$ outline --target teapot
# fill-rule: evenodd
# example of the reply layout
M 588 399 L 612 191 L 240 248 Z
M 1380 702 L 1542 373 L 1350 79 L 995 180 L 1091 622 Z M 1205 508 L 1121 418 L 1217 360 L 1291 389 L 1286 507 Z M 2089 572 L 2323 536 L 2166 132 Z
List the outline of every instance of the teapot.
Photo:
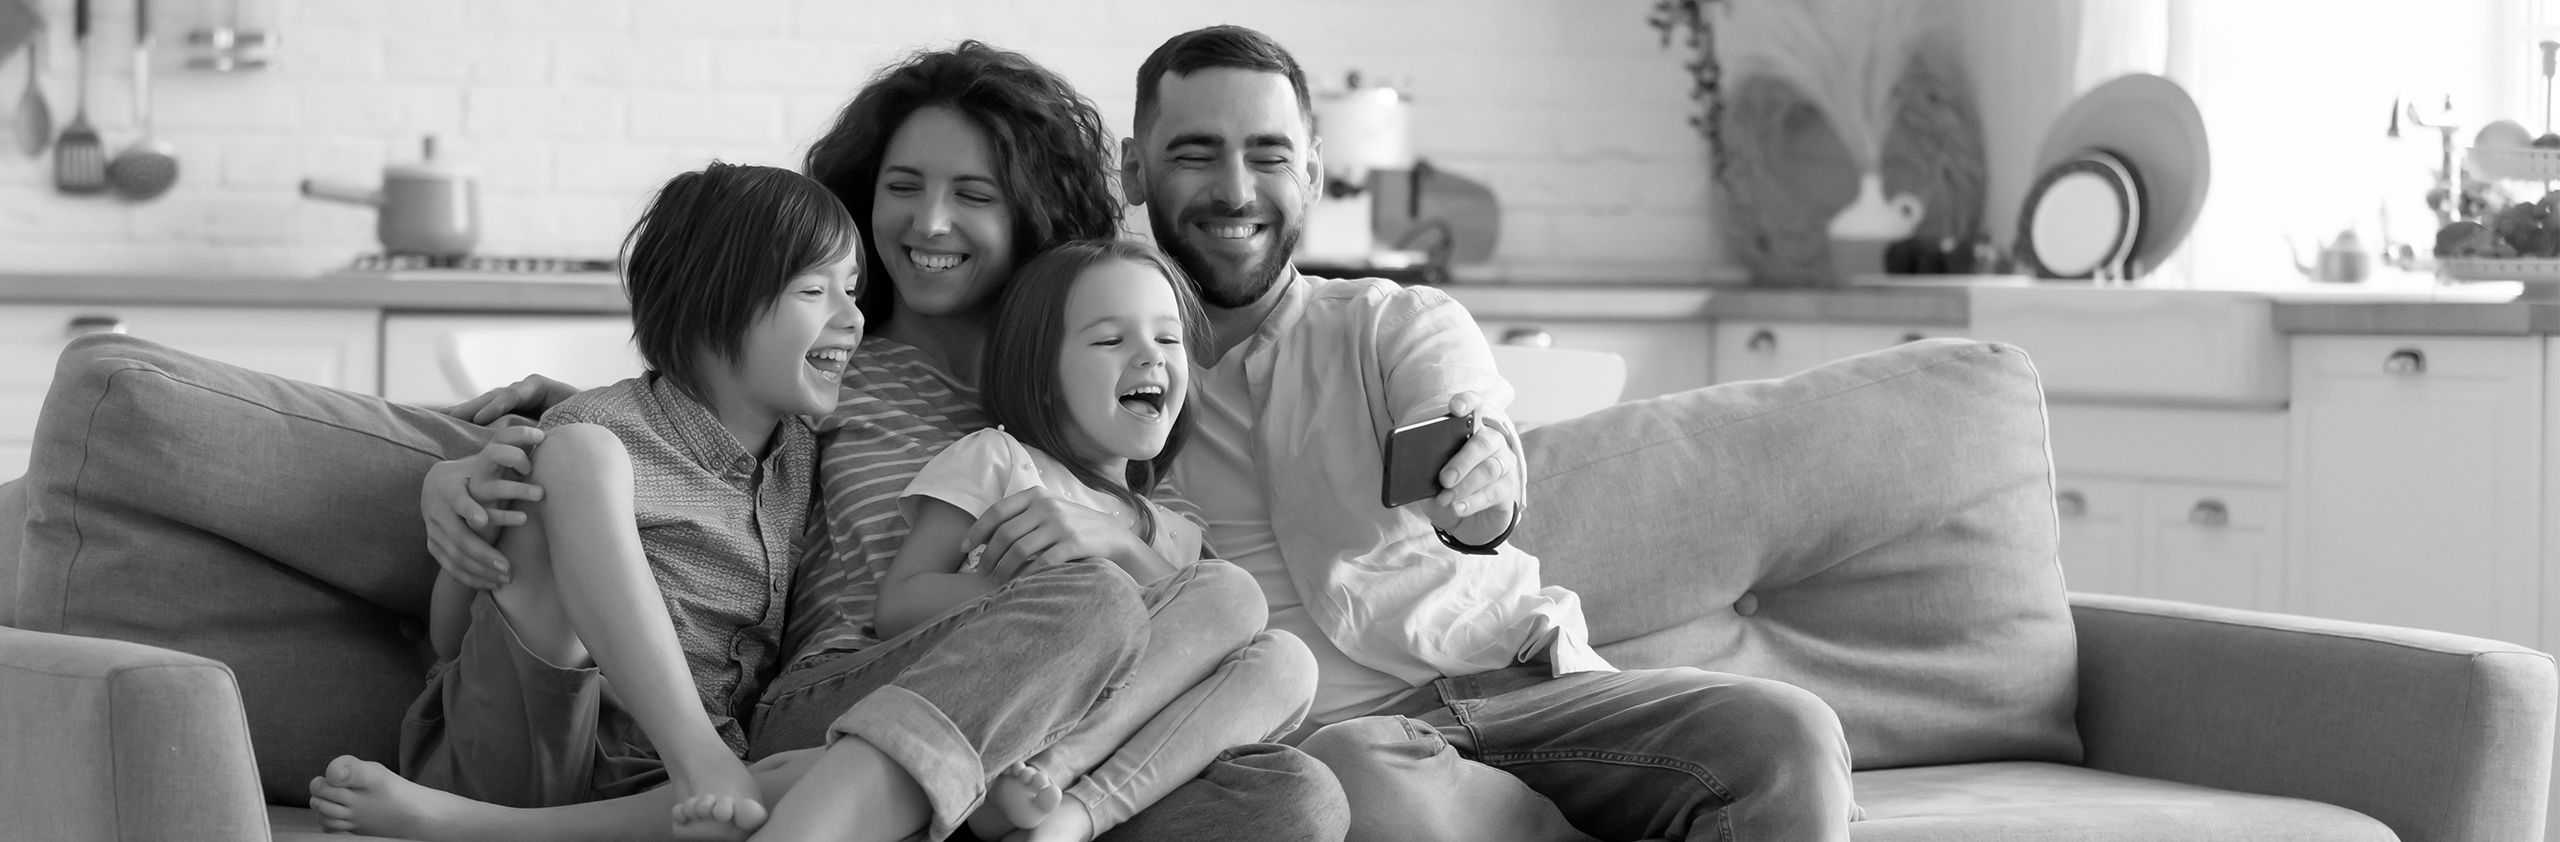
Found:
M 2319 243 L 2314 262 L 2305 263 L 2296 245 L 2288 238 L 2288 250 L 2298 271 L 2310 280 L 2329 283 L 2352 283 L 2364 281 L 2370 273 L 2373 256 L 2363 248 L 2355 231 L 2350 228 L 2343 231 L 2327 242 Z
M 475 248 L 479 232 L 476 182 L 470 172 L 439 159 L 436 136 L 424 137 L 420 162 L 385 165 L 381 187 L 373 188 L 307 178 L 300 183 L 300 192 L 309 198 L 375 207 L 377 237 L 386 254 L 437 257 L 466 257 Z

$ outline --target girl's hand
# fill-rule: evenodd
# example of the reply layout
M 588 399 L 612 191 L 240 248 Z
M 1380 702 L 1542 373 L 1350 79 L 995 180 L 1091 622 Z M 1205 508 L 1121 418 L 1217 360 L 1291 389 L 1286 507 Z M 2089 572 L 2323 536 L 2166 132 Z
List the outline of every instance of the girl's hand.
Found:
M 535 374 L 531 374 L 511 385 L 492 390 L 443 410 L 443 414 L 481 424 L 490 424 L 509 414 L 538 417 L 549 408 L 576 394 L 578 388 Z
M 1001 582 L 1048 565 L 1102 558 L 1121 565 L 1139 582 L 1153 581 L 1162 572 L 1151 568 L 1167 566 L 1137 535 L 1131 525 L 1110 514 L 1065 499 L 1046 488 L 1031 488 L 999 500 L 977 518 L 963 538 L 963 547 L 985 546 L 983 562 L 988 564 L 988 575 Z
M 1427 502 L 1430 521 L 1438 528 L 1462 539 L 1489 538 L 1510 522 L 1511 509 L 1521 498 L 1523 471 L 1505 433 L 1497 426 L 1484 423 L 1481 398 L 1472 392 L 1460 392 L 1451 398 L 1450 413 L 1475 416 L 1479 421 L 1475 432 L 1441 469 L 1437 477 L 1444 490 Z
M 525 523 L 527 514 L 498 504 L 542 499 L 542 488 L 520 480 L 531 471 L 530 450 L 538 446 L 545 433 L 535 426 L 509 426 L 498 431 L 479 453 L 457 460 L 439 462 L 430 469 L 421 490 L 421 508 L 431 554 L 447 575 L 475 589 L 491 590 L 511 580 L 506 557 L 492 545 L 500 529 Z

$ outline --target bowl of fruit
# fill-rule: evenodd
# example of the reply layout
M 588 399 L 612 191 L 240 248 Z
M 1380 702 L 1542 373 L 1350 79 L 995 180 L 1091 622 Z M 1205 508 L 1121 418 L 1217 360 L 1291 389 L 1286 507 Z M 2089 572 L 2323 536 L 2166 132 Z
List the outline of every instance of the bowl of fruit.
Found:
M 2513 203 L 2479 221 L 2461 219 L 2438 230 L 2433 250 L 2440 277 L 2465 281 L 2511 280 L 2560 284 L 2560 191 L 2553 191 L 2536 201 Z

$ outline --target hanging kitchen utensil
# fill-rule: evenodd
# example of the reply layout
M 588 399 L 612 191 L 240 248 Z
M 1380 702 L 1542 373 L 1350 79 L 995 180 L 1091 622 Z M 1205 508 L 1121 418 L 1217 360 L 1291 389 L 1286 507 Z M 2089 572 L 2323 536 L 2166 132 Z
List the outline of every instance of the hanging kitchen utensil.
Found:
M 38 73 L 42 66 L 42 47 L 46 36 L 40 23 L 34 35 L 29 39 L 25 88 L 13 118 L 17 145 L 24 154 L 31 158 L 41 156 L 49 146 L 53 135 L 53 124 L 49 107 L 38 84 Z
M 141 134 L 106 165 L 106 178 L 118 194 L 128 199 L 147 200 L 165 193 L 178 178 L 179 167 L 174 148 L 164 140 L 154 137 L 149 79 L 152 38 L 150 24 L 150 0 L 136 0 L 136 37 L 133 62 L 134 107 Z
M 77 89 L 73 121 L 63 130 L 55 146 L 55 186 L 60 192 L 75 194 L 97 193 L 106 189 L 105 172 L 106 155 L 100 137 L 86 119 L 88 76 L 88 40 L 90 25 L 90 0 L 74 0 L 74 22 L 75 48 L 79 51 Z

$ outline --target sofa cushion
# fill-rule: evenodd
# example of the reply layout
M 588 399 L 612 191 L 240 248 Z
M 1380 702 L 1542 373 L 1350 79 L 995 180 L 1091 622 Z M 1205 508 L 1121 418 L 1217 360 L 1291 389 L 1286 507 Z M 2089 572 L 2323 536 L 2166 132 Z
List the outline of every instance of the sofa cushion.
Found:
M 1859 772 L 1852 779 L 1866 819 L 1851 826 L 1857 842 L 2041 842 L 2048 840 L 2102 840 L 2178 842 L 2393 842 L 2399 838 L 2381 822 L 2349 809 L 2315 801 L 2235 792 L 2054 764 L 2009 762 Z
M 392 759 L 402 711 L 421 689 L 425 663 L 414 617 L 423 614 L 434 572 L 418 514 L 418 487 L 429 464 L 476 449 L 486 431 L 462 422 L 371 397 L 248 371 L 128 336 L 81 337 L 65 348 L 40 415 L 25 489 L 28 512 L 17 611 L 24 628 L 138 641 L 220 660 L 237 674 L 265 791 L 270 798 L 299 803 L 309 777 L 339 752 Z
M 2076 645 L 2059 569 L 2050 462 L 2040 384 L 2025 354 L 2013 346 L 1941 338 L 1910 343 L 1774 380 L 1727 384 L 1626 404 L 1527 433 L 1530 508 L 1516 540 L 1542 557 L 1546 580 L 1580 591 L 1602 653 L 1626 667 L 1686 665 L 1788 681 L 1819 694 L 1840 713 L 1858 769 L 2010 759 L 2078 762 L 2080 748 L 2074 724 Z
M 25 483 L 21 478 L 0 482 L 0 626 L 16 626 L 16 607 L 26 520 Z

